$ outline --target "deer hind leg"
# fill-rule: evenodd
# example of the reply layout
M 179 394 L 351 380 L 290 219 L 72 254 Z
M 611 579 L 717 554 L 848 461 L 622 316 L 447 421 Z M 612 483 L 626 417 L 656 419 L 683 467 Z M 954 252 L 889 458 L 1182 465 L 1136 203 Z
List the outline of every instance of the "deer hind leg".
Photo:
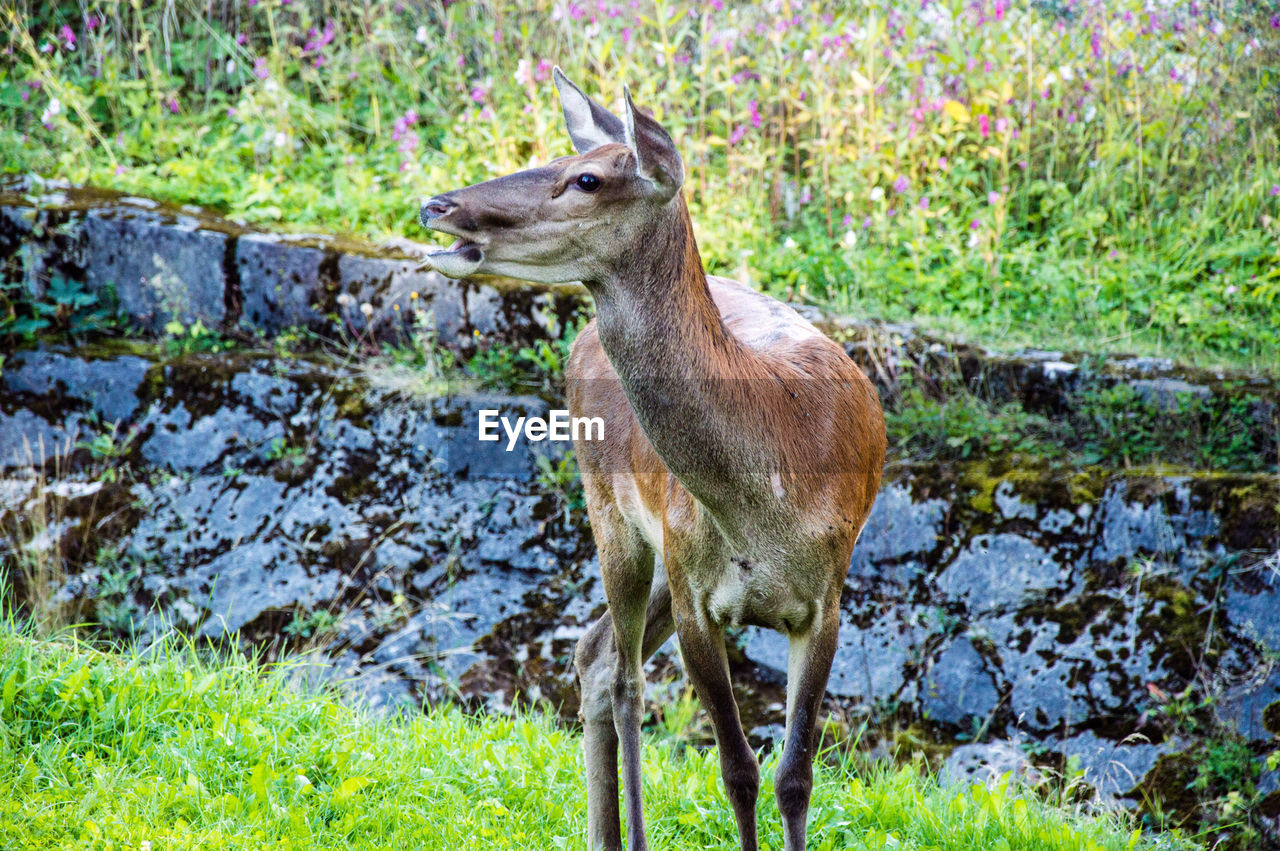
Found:
M 614 612 L 611 608 L 597 620 L 579 642 L 574 657 L 582 696 L 580 713 L 583 723 L 588 805 L 588 846 L 590 850 L 622 848 L 618 800 L 618 760 L 619 728 L 615 715 L 614 690 L 620 668 Z M 664 577 L 653 584 L 644 614 L 643 639 L 636 669 L 664 643 L 674 630 L 671 612 L 671 597 Z M 628 826 L 640 828 L 640 842 L 631 848 L 644 848 L 643 824 L 639 808 L 638 762 L 639 731 L 638 719 L 634 729 L 637 775 L 635 786 L 636 812 L 628 811 Z M 647 557 L 651 566 L 653 553 L 646 549 Z M 643 681 L 641 677 L 640 692 L 643 696 Z
M 817 722 L 836 648 L 839 619 L 838 596 L 806 634 L 790 636 L 787 685 L 787 724 L 783 754 L 775 775 L 775 795 L 784 825 L 784 842 L 786 851 L 804 851 L 813 775 L 812 764 L 816 743 Z
M 733 695 L 722 629 L 694 613 L 678 618 L 677 629 L 681 652 L 686 671 L 703 706 L 709 714 L 716 736 L 725 791 L 734 811 L 742 851 L 755 851 L 758 847 L 756 808 L 760 783 L 760 767 L 743 730 L 736 702 Z M 692 611 L 682 606 L 681 611 Z

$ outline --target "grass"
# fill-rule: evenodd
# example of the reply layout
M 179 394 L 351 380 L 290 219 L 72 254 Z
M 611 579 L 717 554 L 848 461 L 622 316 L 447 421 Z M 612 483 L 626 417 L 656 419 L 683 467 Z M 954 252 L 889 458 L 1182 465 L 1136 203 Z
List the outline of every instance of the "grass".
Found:
M 240 219 L 385 237 L 423 235 L 414 221 L 419 198 L 569 153 L 548 71 L 558 62 L 589 92 L 611 104 L 623 83 L 671 129 L 688 163 L 687 191 L 707 265 L 794 300 L 960 333 L 1001 348 L 1044 345 L 1163 354 L 1213 364 L 1280 369 L 1280 3 L 1174 4 L 981 0 L 883 0 L 862 4 L 775 4 L 550 0 L 430 4 L 375 0 L 349 7 L 310 0 L 144 4 L 107 0 L 38 4 L 17 0 L 3 24 L 0 55 L 0 170 L 43 174 L 211 206 Z
M 542 715 L 472 717 L 449 705 L 393 720 L 376 720 L 324 693 L 299 689 L 299 672 L 287 666 L 260 667 L 242 659 L 212 660 L 189 644 L 165 643 L 131 656 L 99 652 L 66 638 L 36 640 L 8 625 L 0 634 L 0 831 L 8 848 L 268 848 L 580 848 L 585 843 L 579 736 Z M 1110 815 L 1088 816 L 1073 808 L 1050 805 L 1007 785 L 948 788 L 911 766 L 863 765 L 829 750 L 816 773 L 810 849 L 1116 849 L 1193 847 L 1174 835 L 1144 836 Z M 721 791 L 716 755 L 683 747 L 675 737 L 650 738 L 643 751 L 646 806 L 653 848 L 736 847 L 732 815 Z M 764 760 L 762 839 L 765 848 L 782 847 L 770 784 L 776 757 Z

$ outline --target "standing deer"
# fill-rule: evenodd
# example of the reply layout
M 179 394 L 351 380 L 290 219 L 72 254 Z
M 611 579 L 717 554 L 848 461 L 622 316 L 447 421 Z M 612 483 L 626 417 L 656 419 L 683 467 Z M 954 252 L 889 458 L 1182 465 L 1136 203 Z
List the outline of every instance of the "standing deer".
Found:
M 622 848 L 618 796 L 619 743 L 629 849 L 646 848 L 641 793 L 643 662 L 675 631 L 686 671 L 715 728 L 723 780 L 744 850 L 758 848 L 755 811 L 761 773 L 740 721 L 726 662 L 725 629 L 752 624 L 780 631 L 789 638 L 785 744 L 774 782 L 788 851 L 804 849 L 818 715 L 837 644 L 841 596 L 854 545 L 878 491 L 887 442 L 877 392 L 845 352 L 790 308 L 735 281 L 705 275 L 681 189 L 685 172 L 669 133 L 625 97 L 622 120 L 588 97 L 557 69 L 553 75 L 576 156 L 435 196 L 422 205 L 422 225 L 459 238 L 452 246 L 428 254 L 430 264 L 451 278 L 486 272 L 546 283 L 583 281 L 598 311 L 575 341 L 566 371 L 571 414 L 604 418 L 604 440 L 575 442 L 608 608 L 576 646 L 575 666 L 581 689 L 590 848 Z

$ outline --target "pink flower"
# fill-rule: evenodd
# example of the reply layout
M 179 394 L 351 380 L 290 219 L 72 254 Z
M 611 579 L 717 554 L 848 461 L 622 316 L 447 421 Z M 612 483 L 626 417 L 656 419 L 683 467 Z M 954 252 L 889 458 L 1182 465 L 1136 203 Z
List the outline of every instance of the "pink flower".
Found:
M 975 218 L 971 222 L 969 226 L 971 230 L 978 230 L 980 227 L 980 223 L 979 219 Z
M 948 160 L 946 156 L 940 156 L 938 160 L 938 165 L 939 169 L 945 170 L 948 164 Z
M 246 34 L 242 32 L 238 32 L 235 37 L 235 42 L 238 46 L 242 46 L 246 44 L 248 39 Z
M 988 138 L 990 133 L 989 121 L 989 117 L 986 113 L 978 115 L 977 119 L 979 130 L 983 139 Z
M 987 194 L 987 200 L 989 205 L 994 206 L 998 204 L 1001 198 L 1001 194 L 993 190 Z
M 114 170 L 114 174 L 118 176 L 124 174 L 126 170 L 124 166 L 119 163 Z
M 234 118 L 236 115 L 236 109 L 233 107 L 228 107 L 226 111 L 226 116 L 229 118 Z
M 846 213 L 842 220 L 842 227 L 850 227 L 853 222 L 852 214 Z
M 910 186 L 910 182 L 905 175 L 900 175 L 894 182 L 892 185 L 892 189 L 897 193 L 901 194 L 906 192 Z
M 1001 134 L 1005 133 L 1008 127 L 1008 122 L 1004 117 L 996 119 L 995 128 L 996 133 Z
M 748 133 L 746 124 L 740 124 L 734 129 L 729 138 L 729 145 L 735 145 Z
M 1224 291 L 1224 295 L 1228 296 L 1233 295 L 1238 291 L 1238 287 L 1234 284 L 1228 286 Z
M 92 31 L 98 27 L 101 22 L 100 18 L 96 15 L 90 14 L 85 19 L 85 27 L 87 31 Z
M 756 100 L 751 100 L 748 105 L 750 114 L 750 120 L 753 128 L 759 128 L 762 123 L 762 118 L 758 110 L 758 105 Z
M 1273 185 L 1270 189 L 1269 195 L 1273 196 L 1280 196 L 1280 185 Z
M 166 105 L 169 110 L 172 114 L 177 114 L 179 110 L 179 104 L 176 98 L 171 98 L 167 101 Z
M 473 101 L 478 104 L 484 104 L 487 93 L 487 90 L 482 86 L 477 84 L 471 89 L 470 96 Z
M 260 57 L 255 60 L 254 69 L 255 76 L 259 79 L 266 79 L 269 75 L 269 70 L 267 60 L 264 58 Z
M 539 60 L 538 64 L 534 72 L 534 81 L 545 81 L 549 76 L 553 67 L 552 63 L 545 58 Z
M 929 198 L 926 196 L 922 196 L 919 201 L 919 208 L 923 211 L 927 211 L 929 207 Z
M 67 50 L 75 50 L 76 37 L 74 33 L 68 25 L 63 25 L 59 32 L 59 37 Z

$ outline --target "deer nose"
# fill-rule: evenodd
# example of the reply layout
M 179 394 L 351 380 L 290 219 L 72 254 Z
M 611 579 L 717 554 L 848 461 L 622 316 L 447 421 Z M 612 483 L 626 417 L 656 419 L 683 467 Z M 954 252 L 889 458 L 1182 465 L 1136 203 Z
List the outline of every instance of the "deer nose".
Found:
M 425 226 L 429 226 L 431 221 L 445 215 L 457 207 L 457 203 L 443 196 L 436 196 L 424 203 L 420 212 L 420 221 Z

